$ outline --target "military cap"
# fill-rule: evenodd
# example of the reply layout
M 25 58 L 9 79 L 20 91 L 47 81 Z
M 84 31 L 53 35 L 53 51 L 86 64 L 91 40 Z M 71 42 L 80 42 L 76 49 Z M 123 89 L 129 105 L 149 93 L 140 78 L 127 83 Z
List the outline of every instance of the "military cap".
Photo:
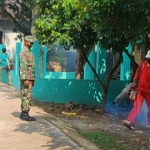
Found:
M 25 36 L 24 40 L 28 41 L 32 43 L 35 41 L 32 35 L 28 35 L 26 36 Z

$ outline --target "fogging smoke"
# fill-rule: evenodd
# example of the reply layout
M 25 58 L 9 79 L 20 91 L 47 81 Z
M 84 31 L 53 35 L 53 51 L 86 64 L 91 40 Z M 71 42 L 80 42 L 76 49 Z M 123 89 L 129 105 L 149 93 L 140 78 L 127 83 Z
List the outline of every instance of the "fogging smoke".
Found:
M 106 113 L 111 114 L 114 116 L 118 116 L 120 119 L 120 117 L 124 119 L 128 119 L 127 118 L 130 112 L 133 107 L 133 105 L 131 103 L 127 105 L 114 105 L 110 103 L 109 102 L 106 106 Z M 143 126 L 147 125 L 147 115 L 148 111 L 147 109 L 147 105 L 144 99 L 139 116 L 137 117 L 136 124 L 142 125 Z
M 129 113 L 132 107 L 132 104 L 131 103 L 126 105 L 119 104 L 115 105 L 111 103 L 108 103 L 106 106 L 105 111 L 106 109 L 106 113 L 112 114 L 112 115 L 120 117 L 126 117 Z
M 145 101 L 146 100 L 144 100 L 142 105 L 140 114 L 137 119 L 137 123 L 142 125 L 146 125 L 147 123 L 147 112 L 148 114 L 147 105 Z

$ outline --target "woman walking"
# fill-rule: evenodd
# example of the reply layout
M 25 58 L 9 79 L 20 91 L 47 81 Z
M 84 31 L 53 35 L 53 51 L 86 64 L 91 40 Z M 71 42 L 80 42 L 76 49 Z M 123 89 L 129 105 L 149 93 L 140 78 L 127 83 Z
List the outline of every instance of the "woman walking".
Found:
M 8 59 L 8 55 L 6 53 L 6 48 L 3 48 L 2 51 L 2 56 L 0 62 L 1 62 L 0 71 L 0 80 L 1 82 L 2 74 L 2 70 L 6 70 L 6 72 L 8 79 L 8 85 L 11 85 L 11 81 L 10 72 L 11 66 L 10 68 L 10 63 Z

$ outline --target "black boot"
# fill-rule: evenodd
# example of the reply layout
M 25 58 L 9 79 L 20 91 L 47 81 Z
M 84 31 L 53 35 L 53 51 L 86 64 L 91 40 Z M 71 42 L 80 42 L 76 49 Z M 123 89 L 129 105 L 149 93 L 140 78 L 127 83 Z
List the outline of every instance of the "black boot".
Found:
M 35 121 L 37 120 L 33 117 L 29 116 L 29 113 L 27 112 L 28 117 L 32 118 L 34 122 Z
M 37 120 L 33 117 L 30 117 L 28 114 L 28 112 L 25 112 L 23 110 L 20 116 L 20 119 L 26 121 L 35 121 Z

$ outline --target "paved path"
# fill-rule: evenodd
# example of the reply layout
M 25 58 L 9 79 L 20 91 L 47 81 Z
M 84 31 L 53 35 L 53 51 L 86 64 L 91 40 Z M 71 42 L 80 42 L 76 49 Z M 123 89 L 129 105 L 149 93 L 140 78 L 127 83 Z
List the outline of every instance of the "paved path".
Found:
M 20 111 L 20 97 L 18 96 L 18 92 L 15 91 L 12 86 L 8 86 L 8 85 L 1 83 L 0 84 L 0 150 L 83 150 L 83 148 L 81 148 L 76 144 L 57 128 L 54 126 L 49 122 L 43 119 L 42 114 L 43 116 L 43 112 L 38 111 L 38 109 L 31 108 L 30 115 L 35 117 L 38 120 L 35 122 L 30 122 L 22 121 L 19 119 Z

